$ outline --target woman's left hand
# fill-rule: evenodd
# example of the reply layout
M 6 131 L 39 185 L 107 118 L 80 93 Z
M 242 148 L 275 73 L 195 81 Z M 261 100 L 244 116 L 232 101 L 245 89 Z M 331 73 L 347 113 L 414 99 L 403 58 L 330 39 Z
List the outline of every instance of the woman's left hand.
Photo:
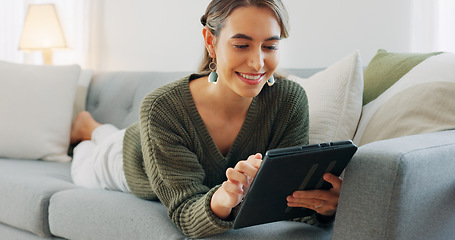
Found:
M 322 215 L 328 216 L 332 216 L 336 211 L 338 204 L 340 191 L 342 183 L 342 179 L 330 173 L 326 173 L 323 177 L 325 181 L 329 182 L 332 186 L 332 188 L 328 190 L 316 190 L 296 191 L 290 196 L 287 197 L 288 205 L 290 207 L 303 207 L 314 210 L 318 213 Z

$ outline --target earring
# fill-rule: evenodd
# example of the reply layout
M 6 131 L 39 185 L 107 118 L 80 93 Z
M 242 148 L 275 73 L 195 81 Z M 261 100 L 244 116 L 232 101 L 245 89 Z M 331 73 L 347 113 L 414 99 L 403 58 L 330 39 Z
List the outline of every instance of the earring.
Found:
M 269 87 L 270 86 L 271 87 L 275 82 L 274 76 L 273 75 L 268 79 L 267 83 Z
M 209 83 L 213 83 L 216 84 L 218 79 L 218 74 L 216 72 L 217 65 L 214 59 L 215 58 L 212 58 L 212 62 L 209 64 L 209 68 L 211 71 L 210 75 L 209 73 L 208 81 Z

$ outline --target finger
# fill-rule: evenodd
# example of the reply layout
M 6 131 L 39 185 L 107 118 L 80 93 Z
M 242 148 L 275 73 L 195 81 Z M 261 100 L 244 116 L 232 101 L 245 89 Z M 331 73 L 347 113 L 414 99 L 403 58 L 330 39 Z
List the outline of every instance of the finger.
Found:
M 303 198 L 305 199 L 299 198 L 295 198 L 292 196 L 288 196 L 286 199 L 288 202 L 289 203 L 300 205 L 315 206 L 319 206 L 324 202 L 322 201 L 327 202 L 321 199 L 309 199 Z
M 342 183 L 342 179 L 330 173 L 325 173 L 323 177 L 325 181 L 329 182 L 335 190 L 340 190 L 341 188 Z
M 319 199 L 305 199 L 305 201 L 300 201 L 297 199 L 293 199 L 291 195 L 287 197 L 288 203 L 286 204 L 290 207 L 302 207 L 314 210 L 320 214 L 329 216 L 334 214 L 336 212 L 337 206 L 338 205 Z
M 247 160 L 248 164 L 249 163 L 256 168 L 259 168 L 262 163 L 262 154 L 260 153 L 256 153 L 255 155 L 251 155 Z
M 239 195 L 243 194 L 243 189 L 241 185 L 241 184 L 234 182 L 228 180 L 228 181 L 223 182 L 222 187 L 228 193 L 233 194 L 238 196 Z
M 252 159 L 262 159 L 262 154 L 261 153 L 257 153 L 253 155 L 250 155 L 247 160 Z
M 325 190 L 306 190 L 302 191 L 297 191 L 293 192 L 292 196 L 295 198 L 304 199 L 319 199 L 326 200 L 326 201 L 332 198 L 333 198 L 333 194 L 329 191 Z
M 290 195 L 287 199 L 288 201 L 287 205 L 290 207 L 302 207 L 318 211 L 318 209 L 322 208 L 323 206 L 325 209 L 325 201 L 317 199 L 305 199 L 305 201 L 301 201 L 296 199 L 293 199 Z
M 252 159 L 250 162 L 246 161 L 242 161 L 238 162 L 234 168 L 236 170 L 247 175 L 251 178 L 253 179 L 255 177 L 258 170 L 258 168 L 251 164 Z M 256 160 L 258 160 L 257 158 Z
M 248 185 L 248 177 L 242 172 L 236 169 L 230 168 L 229 167 L 226 171 L 226 177 L 227 177 L 229 181 L 236 183 L 236 182 L 242 185 Z
M 289 207 L 296 207 L 301 208 L 301 207 L 309 209 L 316 210 L 314 206 L 309 204 L 304 203 L 292 202 L 288 202 L 287 205 Z

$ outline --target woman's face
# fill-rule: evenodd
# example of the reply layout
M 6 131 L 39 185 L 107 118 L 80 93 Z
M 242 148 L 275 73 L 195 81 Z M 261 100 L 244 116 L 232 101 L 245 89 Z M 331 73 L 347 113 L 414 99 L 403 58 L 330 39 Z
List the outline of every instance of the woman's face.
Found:
M 273 12 L 269 8 L 247 7 L 240 7 L 232 12 L 225 21 L 224 26 L 215 41 L 215 50 L 217 66 L 217 72 L 219 76 L 218 84 L 224 87 L 226 86 L 232 91 L 238 95 L 249 98 L 257 96 L 264 85 L 271 76 L 277 67 L 279 62 L 279 47 L 281 28 Z

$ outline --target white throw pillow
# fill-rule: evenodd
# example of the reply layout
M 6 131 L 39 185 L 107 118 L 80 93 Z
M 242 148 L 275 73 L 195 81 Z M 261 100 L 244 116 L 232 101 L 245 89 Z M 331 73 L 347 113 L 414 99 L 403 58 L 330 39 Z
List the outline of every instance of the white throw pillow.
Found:
M 16 64 L 0 61 L 0 157 L 16 159 L 39 159 L 51 161 L 66 162 L 72 160 L 67 154 L 69 145 L 72 113 L 77 85 L 81 69 L 78 65 L 62 66 L 45 66 Z
M 296 76 L 289 76 L 289 79 L 296 81 L 305 89 L 308 97 L 309 111 L 309 143 L 312 144 L 335 141 L 352 140 L 354 136 L 361 114 L 362 108 L 363 82 L 363 70 L 359 51 L 357 50 L 324 70 L 315 74 L 307 79 L 300 78 Z

